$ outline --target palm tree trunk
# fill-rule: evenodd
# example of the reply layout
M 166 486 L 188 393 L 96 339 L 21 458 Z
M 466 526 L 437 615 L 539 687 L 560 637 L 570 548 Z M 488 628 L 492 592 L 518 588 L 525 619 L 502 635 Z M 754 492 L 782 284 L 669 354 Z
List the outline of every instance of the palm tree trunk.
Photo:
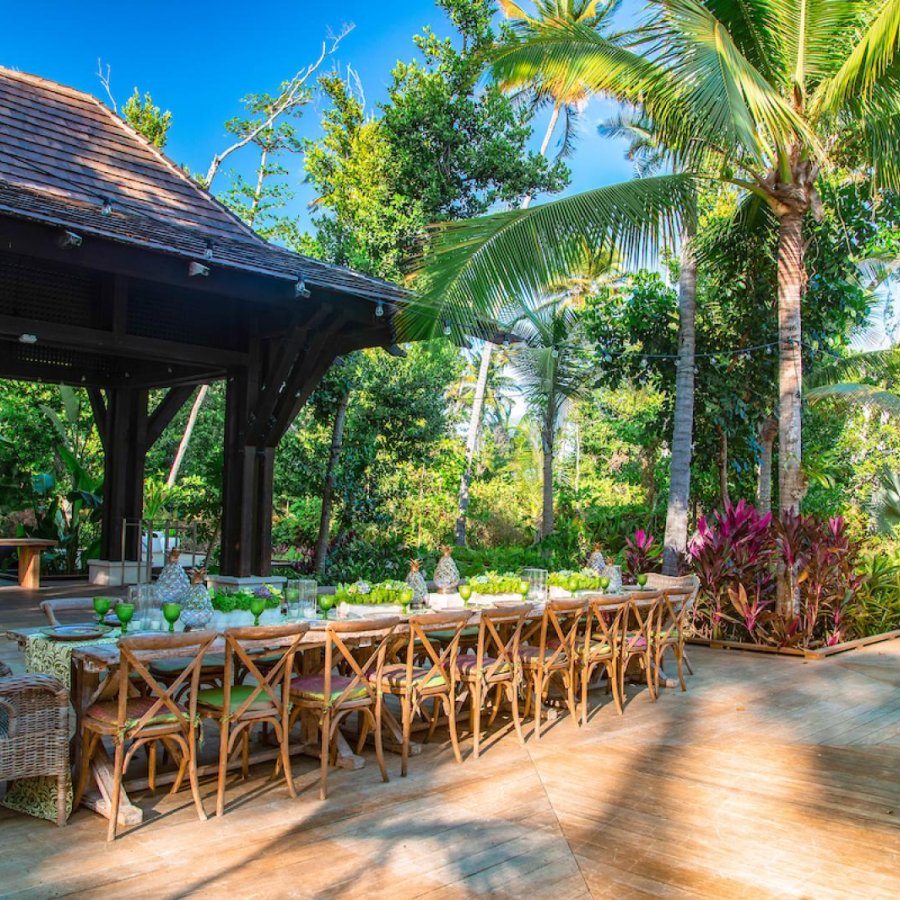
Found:
M 542 499 L 541 540 L 547 537 L 554 531 L 555 526 L 554 511 L 553 464 L 555 429 L 555 422 L 551 412 L 547 412 L 542 428 L 542 450 L 543 454 Z
M 335 414 L 332 437 L 323 488 L 319 530 L 314 565 L 315 571 L 321 575 L 324 571 L 327 557 L 337 469 L 342 449 L 343 437 L 350 394 L 349 390 L 340 397 Z
M 475 396 L 468 429 L 466 449 L 466 463 L 461 479 L 458 500 L 458 514 L 455 531 L 455 545 L 462 547 L 466 546 L 466 528 L 470 486 L 475 449 L 477 445 L 480 431 L 486 385 L 493 346 L 488 342 L 484 342 Z M 560 114 L 560 105 L 556 104 L 541 146 L 540 154 L 545 157 Z M 526 210 L 534 195 L 529 194 L 522 199 L 521 208 Z
M 779 505 L 782 510 L 799 511 L 800 502 L 805 492 L 801 468 L 802 454 L 802 423 L 801 394 L 802 372 L 801 319 L 801 301 L 804 285 L 803 215 L 792 210 L 781 217 L 779 225 L 778 264 L 778 305 L 780 352 L 779 367 L 780 396 L 779 403 Z
M 175 484 L 189 444 L 196 422 L 201 407 L 209 390 L 209 385 L 205 384 L 200 387 L 193 404 L 180 442 L 165 484 L 170 487 Z
M 466 547 L 467 512 L 469 503 L 469 490 L 472 474 L 472 469 L 479 436 L 487 382 L 493 348 L 491 343 L 486 341 L 483 347 L 467 435 L 465 468 L 461 479 L 458 500 L 458 514 L 455 531 L 456 546 Z
M 693 243 L 694 229 L 692 224 L 686 227 L 682 235 L 680 276 L 679 281 L 679 314 L 680 322 L 673 429 L 670 464 L 670 480 L 663 561 L 663 574 L 676 575 L 686 550 L 690 491 L 693 431 L 695 349 L 696 340 L 695 333 L 697 266 Z
M 757 500 L 757 509 L 762 514 L 770 512 L 772 499 L 772 466 L 774 442 L 778 432 L 778 420 L 773 416 L 768 416 L 760 425 L 759 429 L 758 440 L 760 447 L 760 457 L 758 469 Z

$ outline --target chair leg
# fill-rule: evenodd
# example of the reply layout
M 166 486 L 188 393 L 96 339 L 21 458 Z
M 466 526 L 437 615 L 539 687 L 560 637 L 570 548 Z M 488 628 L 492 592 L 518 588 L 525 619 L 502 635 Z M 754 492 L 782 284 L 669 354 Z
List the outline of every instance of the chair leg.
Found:
M 683 649 L 677 644 L 673 646 L 673 650 L 676 661 L 677 672 L 681 690 L 682 692 L 686 692 L 686 683 L 684 675 L 684 667 L 685 657 Z
M 225 784 L 227 776 L 228 762 L 229 725 L 227 719 L 220 720 L 220 740 L 216 810 L 216 814 L 218 818 L 224 815 L 224 804 Z
M 576 679 L 574 662 L 570 664 L 568 673 L 563 676 L 567 680 L 566 689 L 566 698 L 571 720 L 576 728 L 579 726 L 579 719 L 577 713 L 575 689 L 575 679 Z
M 440 697 L 436 696 L 434 699 L 430 725 L 424 742 L 430 742 L 432 739 L 436 729 L 440 713 L 442 707 L 441 704 Z
M 534 709 L 535 739 L 539 741 L 541 734 L 542 704 L 543 687 L 542 671 L 536 668 L 534 675 L 533 695 Z
M 148 760 L 148 786 L 150 791 L 156 791 L 156 785 L 157 748 L 157 741 L 150 741 L 147 748 Z
M 607 680 L 610 692 L 612 693 L 614 702 L 619 715 L 623 715 L 623 706 L 622 697 L 619 691 L 619 678 L 618 669 L 615 660 L 611 660 L 606 666 L 607 676 Z
M 289 731 L 287 725 L 287 713 L 277 726 L 272 726 L 279 741 L 281 766 L 283 767 L 285 780 L 286 780 L 290 797 L 295 798 L 297 797 L 293 776 L 289 748 L 290 742 Z
M 411 699 L 408 694 L 404 693 L 401 698 L 402 720 L 401 773 L 401 777 L 407 777 L 408 761 L 411 727 Z
M 648 646 L 644 659 L 645 665 L 645 679 L 650 693 L 651 701 L 655 702 L 657 698 L 656 683 L 657 676 L 653 667 L 654 655 Z
M 323 715 L 320 725 L 321 735 L 320 776 L 320 799 L 324 801 L 327 797 L 327 779 L 329 762 L 331 738 L 331 716 L 330 712 L 326 710 Z
M 251 726 L 247 725 L 243 728 L 242 739 L 242 776 L 245 781 L 249 778 L 249 743 Z
M 475 759 L 479 758 L 480 749 L 481 723 L 482 685 L 480 679 L 471 685 L 471 700 L 470 723 L 472 727 L 473 737 L 473 755 Z
M 519 707 L 519 697 L 518 684 L 514 681 L 510 683 L 510 688 L 509 692 L 511 704 L 513 723 L 517 733 L 520 745 L 524 747 L 525 741 L 521 723 L 521 717 Z
M 490 717 L 488 721 L 488 726 L 492 727 L 498 715 L 502 702 L 504 694 L 503 691 L 503 683 L 501 682 L 496 685 L 495 697 Z
M 387 783 L 389 780 L 384 758 L 383 749 L 382 714 L 382 699 L 380 695 L 376 703 L 374 718 L 374 740 L 376 757 L 383 781 Z
M 588 713 L 588 687 L 591 671 L 590 666 L 584 666 L 581 671 L 581 722 L 582 726 L 587 725 Z
M 200 821 L 207 821 L 207 817 L 200 793 L 197 764 L 197 738 L 194 725 L 192 724 L 187 736 L 188 758 L 188 773 L 191 792 Z
M 115 840 L 117 828 L 117 822 L 120 803 L 125 750 L 123 740 L 117 740 L 115 747 L 113 774 L 113 784 L 109 807 L 109 819 L 107 837 L 107 843 Z
M 462 759 L 458 737 L 456 710 L 456 697 L 453 693 L 447 695 L 447 707 L 449 728 L 451 743 L 457 763 L 462 764 Z

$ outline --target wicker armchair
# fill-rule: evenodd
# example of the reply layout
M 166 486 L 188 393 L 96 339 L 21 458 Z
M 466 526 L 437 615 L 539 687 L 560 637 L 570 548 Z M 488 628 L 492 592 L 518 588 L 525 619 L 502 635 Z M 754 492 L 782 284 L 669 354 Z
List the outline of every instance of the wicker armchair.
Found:
M 43 776 L 55 776 L 57 780 L 57 825 L 66 825 L 69 766 L 69 693 L 59 680 L 52 676 L 40 674 L 28 674 L 0 680 L 0 780 L 6 781 Z

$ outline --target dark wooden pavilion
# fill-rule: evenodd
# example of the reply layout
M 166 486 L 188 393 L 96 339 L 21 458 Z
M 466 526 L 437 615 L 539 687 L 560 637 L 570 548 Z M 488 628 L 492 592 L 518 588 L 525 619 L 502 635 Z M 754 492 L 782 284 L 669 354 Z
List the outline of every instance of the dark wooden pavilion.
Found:
M 394 346 L 392 314 L 403 293 L 396 286 L 289 252 L 263 240 L 93 96 L 36 77 L 0 68 L 0 377 L 69 384 L 88 390 L 106 455 L 101 557 L 114 562 L 123 559 L 122 522 L 142 517 L 145 454 L 199 384 L 224 379 L 226 383 L 221 573 L 242 577 L 269 575 L 274 448 L 335 358 L 359 348 Z M 131 529 L 123 558 L 136 559 L 138 532 Z M 165 389 L 159 402 L 149 403 L 152 389 Z

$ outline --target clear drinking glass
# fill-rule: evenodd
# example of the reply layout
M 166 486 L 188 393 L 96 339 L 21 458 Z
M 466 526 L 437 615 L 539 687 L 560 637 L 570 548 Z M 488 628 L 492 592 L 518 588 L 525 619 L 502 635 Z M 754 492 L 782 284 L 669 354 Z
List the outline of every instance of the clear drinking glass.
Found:
M 288 579 L 285 585 L 284 592 L 284 596 L 289 616 L 292 618 L 299 618 L 302 614 L 302 601 L 301 580 L 297 579 Z
M 299 603 L 301 614 L 304 618 L 313 618 L 316 613 L 316 608 L 318 584 L 316 580 L 307 578 L 298 580 L 299 592 Z
M 154 593 L 150 584 L 139 584 L 128 587 L 127 601 L 135 607 L 135 626 L 142 630 L 149 630 L 152 626 L 155 612 Z
M 524 568 L 521 573 L 521 577 L 529 582 L 530 586 L 528 594 L 528 599 L 534 603 L 544 603 L 547 598 L 548 583 L 547 585 L 548 573 L 547 569 L 533 568 Z

